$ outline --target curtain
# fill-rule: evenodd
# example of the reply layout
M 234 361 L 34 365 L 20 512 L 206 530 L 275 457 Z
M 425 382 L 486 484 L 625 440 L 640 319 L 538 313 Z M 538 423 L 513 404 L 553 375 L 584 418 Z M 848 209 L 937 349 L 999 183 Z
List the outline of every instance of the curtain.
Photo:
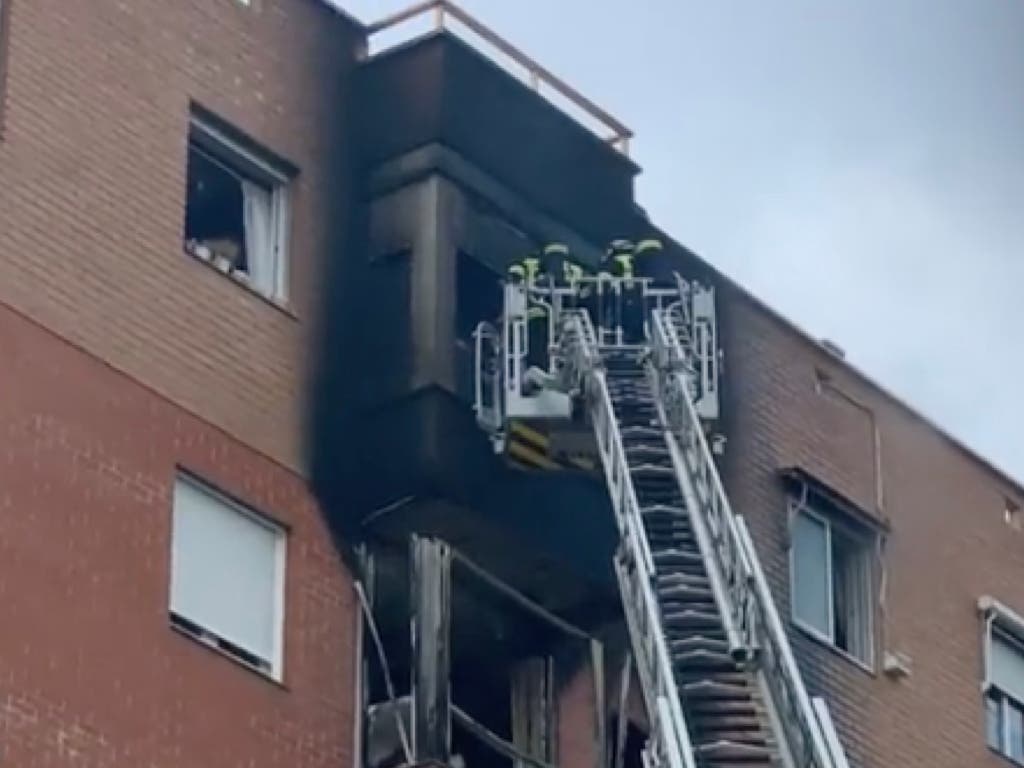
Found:
M 254 288 L 267 295 L 274 295 L 277 281 L 276 246 L 276 229 L 273 223 L 272 192 L 256 183 L 242 179 L 243 203 L 243 220 L 246 256 L 250 281 Z
M 836 644 L 864 662 L 871 663 L 873 654 L 871 626 L 872 596 L 872 580 L 869 550 L 862 543 L 843 539 L 833 532 L 833 547 L 835 588 Z

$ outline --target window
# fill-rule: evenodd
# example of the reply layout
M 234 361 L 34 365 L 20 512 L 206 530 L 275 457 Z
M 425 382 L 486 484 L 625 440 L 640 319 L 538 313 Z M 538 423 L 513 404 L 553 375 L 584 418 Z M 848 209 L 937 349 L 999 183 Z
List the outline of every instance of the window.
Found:
M 175 483 L 173 505 L 170 610 L 173 625 L 278 680 L 281 676 L 285 553 L 285 531 L 278 526 L 188 478 L 180 477 Z
M 802 506 L 794 510 L 791 533 L 791 584 L 793 620 L 797 625 L 869 666 L 873 664 L 871 578 L 871 536 L 859 534 L 827 517 Z
M 985 664 L 985 680 L 983 686 L 985 691 L 986 739 L 991 749 L 1024 766 L 1024 622 L 1010 610 L 989 598 L 983 598 L 982 608 L 986 611 Z
M 287 299 L 289 219 L 289 175 L 273 161 L 261 157 L 260 153 L 229 137 L 227 130 L 214 126 L 211 121 L 193 117 L 190 124 L 187 170 L 187 193 L 184 236 L 186 250 L 193 255 L 207 261 L 266 296 L 278 301 Z
M 472 347 L 474 332 L 481 321 L 498 322 L 503 306 L 503 290 L 499 275 L 481 261 L 460 250 L 457 255 L 456 282 L 457 291 L 456 312 L 456 338 Z

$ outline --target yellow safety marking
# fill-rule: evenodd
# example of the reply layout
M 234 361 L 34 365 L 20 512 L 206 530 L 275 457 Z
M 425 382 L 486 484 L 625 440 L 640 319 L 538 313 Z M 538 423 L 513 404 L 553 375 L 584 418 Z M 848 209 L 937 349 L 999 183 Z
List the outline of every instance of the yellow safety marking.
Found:
M 548 436 L 541 432 L 519 421 L 513 421 L 510 425 L 510 431 L 543 452 L 547 453 L 550 443 Z
M 563 469 L 560 465 L 550 459 L 545 455 L 521 443 L 510 440 L 507 451 L 511 457 L 522 462 L 526 462 L 532 465 L 543 469 L 554 470 Z

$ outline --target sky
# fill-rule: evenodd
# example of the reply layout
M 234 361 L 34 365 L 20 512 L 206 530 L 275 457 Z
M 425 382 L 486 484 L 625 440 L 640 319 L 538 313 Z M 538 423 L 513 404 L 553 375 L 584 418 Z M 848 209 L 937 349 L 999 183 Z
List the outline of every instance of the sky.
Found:
M 840 344 L 850 362 L 1017 479 L 1024 480 L 1024 456 L 1016 437 L 1024 432 L 1024 300 L 1024 2 L 1020 0 L 651 0 L 633 4 L 609 0 L 458 0 L 461 6 L 630 126 L 637 134 L 630 154 L 644 169 L 637 186 L 639 201 L 660 226 L 811 334 Z M 344 8 L 365 22 L 410 5 L 410 0 L 340 0 Z

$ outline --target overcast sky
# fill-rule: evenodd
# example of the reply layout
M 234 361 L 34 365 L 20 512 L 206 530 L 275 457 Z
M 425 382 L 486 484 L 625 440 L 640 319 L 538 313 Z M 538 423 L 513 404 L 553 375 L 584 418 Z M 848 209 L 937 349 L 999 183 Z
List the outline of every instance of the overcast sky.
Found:
M 644 168 L 638 188 L 641 205 L 674 236 L 816 336 L 831 338 L 846 350 L 848 359 L 1017 478 L 1024 478 L 1024 454 L 1017 447 L 1024 429 L 1024 346 L 1020 320 L 1024 274 L 1024 0 L 645 0 L 634 5 L 608 0 L 459 0 L 462 6 L 635 129 L 633 156 Z M 342 6 L 366 22 L 408 5 L 410 0 L 341 0 Z

